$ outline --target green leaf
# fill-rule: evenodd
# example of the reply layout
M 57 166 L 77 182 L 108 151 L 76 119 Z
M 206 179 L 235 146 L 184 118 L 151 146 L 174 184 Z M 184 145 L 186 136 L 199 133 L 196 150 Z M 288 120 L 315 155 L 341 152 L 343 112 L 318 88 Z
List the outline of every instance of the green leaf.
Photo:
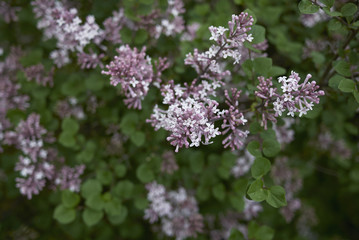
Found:
M 65 207 L 69 208 L 73 208 L 73 207 L 77 206 L 80 201 L 80 196 L 77 194 L 68 190 L 64 190 L 63 192 L 62 190 L 62 203 Z
M 260 202 L 266 199 L 268 194 L 268 190 L 264 189 L 263 188 L 263 181 L 260 179 L 258 179 L 253 182 L 252 183 L 249 188 L 247 192 L 247 193 L 251 198 L 251 199 L 255 201 Z
M 350 77 L 351 75 L 350 68 L 350 64 L 342 60 L 340 61 L 338 61 L 334 67 L 335 71 L 342 75 L 346 77 Z
M 319 6 L 312 4 L 310 0 L 303 0 L 299 3 L 298 8 L 299 6 L 299 11 L 304 14 L 311 14 L 315 13 L 319 10 Z
M 86 199 L 85 203 L 87 206 L 95 210 L 102 210 L 104 207 L 105 202 L 103 200 L 100 194 L 95 194 L 90 196 Z
M 273 157 L 277 155 L 280 151 L 281 147 L 278 141 L 276 140 L 267 139 L 263 141 L 263 152 L 265 156 L 269 157 Z
M 143 210 L 147 208 L 149 203 L 148 204 L 148 200 L 144 198 L 136 198 L 135 201 L 135 207 L 140 210 Z
M 226 193 L 225 186 L 223 184 L 219 183 L 215 185 L 212 189 L 212 193 L 214 197 L 220 201 L 223 201 L 225 199 Z
M 132 133 L 130 137 L 131 141 L 138 147 L 142 146 L 145 142 L 145 134 L 143 132 L 137 131 L 133 133 Z
M 245 196 L 247 188 L 248 182 L 248 180 L 246 179 L 238 179 L 234 181 L 232 185 L 233 192 L 237 195 L 241 197 Z
M 330 16 L 333 17 L 338 17 L 342 16 L 342 13 L 341 13 L 337 11 L 331 11 L 331 9 L 327 7 L 326 7 L 324 8 L 323 8 L 325 13 Z
M 252 134 L 256 134 L 262 131 L 263 129 L 260 125 L 260 123 L 255 121 L 251 123 L 249 129 L 250 133 Z
M 200 173 L 202 171 L 204 164 L 204 154 L 202 152 L 196 151 L 195 153 L 191 154 L 189 158 L 191 170 L 195 173 Z
M 72 147 L 76 146 L 76 141 L 73 135 L 73 134 L 70 133 L 66 131 L 62 132 L 59 136 L 59 144 L 60 142 L 63 146 L 71 148 Z
M 28 67 L 40 63 L 43 55 L 43 50 L 41 49 L 36 49 L 29 52 L 22 57 L 20 58 L 20 62 L 24 67 Z
M 76 134 L 79 129 L 79 124 L 73 119 L 69 118 L 65 118 L 62 122 L 61 126 L 63 131 L 67 132 L 68 133 L 73 135 Z
M 253 177 L 257 179 L 260 178 L 269 172 L 271 168 L 271 164 L 269 160 L 263 157 L 257 157 L 254 162 L 251 168 L 251 173 Z
M 54 219 L 55 219 L 62 224 L 66 224 L 70 223 L 74 221 L 76 216 L 76 212 L 75 209 L 71 208 L 68 208 L 63 205 L 60 205 L 56 207 L 53 215 Z
M 334 0 L 322 0 L 320 1 L 328 7 L 331 8 L 333 6 L 334 2 Z
M 266 32 L 264 27 L 259 25 L 255 25 L 251 27 L 251 31 L 250 32 L 252 35 L 253 39 L 251 43 L 252 44 L 257 44 L 263 42 L 265 39 L 265 34 Z
M 124 177 L 126 173 L 126 166 L 122 164 L 117 164 L 119 165 L 116 165 L 114 170 L 116 175 L 121 178 L 122 177 Z
M 147 164 L 141 164 L 136 170 L 136 174 L 137 178 L 143 183 L 146 183 L 151 181 L 154 180 L 154 176 L 155 177 L 153 172 L 149 167 Z
M 342 15 L 346 17 L 351 16 L 355 14 L 357 10 L 357 8 L 356 4 L 352 3 L 346 3 L 341 9 L 341 11 Z
M 128 211 L 126 207 L 124 206 L 123 205 L 121 211 L 120 215 L 109 215 L 108 218 L 111 223 L 115 225 L 119 225 L 120 224 L 125 220 L 128 213 Z
M 268 194 L 266 201 L 267 203 L 276 208 L 282 207 L 287 205 L 287 203 L 285 197 L 285 189 L 280 186 L 273 186 L 269 189 Z
M 254 62 L 250 59 L 248 59 L 244 61 L 241 67 L 242 67 L 242 68 L 246 75 L 250 78 L 252 77 L 253 63 Z
M 355 82 L 353 80 L 349 79 L 342 79 L 340 82 L 338 87 L 342 92 L 349 93 L 353 92 L 355 89 Z
M 253 64 L 254 64 L 254 68 L 255 72 L 259 74 L 259 75 L 266 76 L 264 77 L 268 76 L 268 73 L 272 67 L 272 60 L 271 58 L 261 57 L 259 58 L 254 59 Z
M 260 145 L 258 141 L 251 141 L 247 146 L 247 151 L 248 149 L 249 153 L 256 157 L 262 155 L 261 152 Z
M 228 239 L 229 240 L 245 240 L 244 236 L 243 235 L 238 229 L 232 228 L 230 235 Z
M 353 91 L 354 98 L 356 99 L 357 103 L 359 103 L 359 92 L 357 91 Z
M 119 181 L 116 186 L 115 186 L 113 190 L 117 197 L 118 196 L 119 198 L 126 199 L 131 198 L 133 193 L 134 188 L 134 184 L 131 181 L 127 180 L 122 180 L 124 181 Z
M 85 79 L 85 84 L 86 88 L 92 91 L 98 91 L 102 89 L 104 87 L 105 81 L 101 75 L 97 74 L 91 74 L 90 76 Z
M 97 180 L 93 179 L 89 179 L 91 180 L 87 180 L 83 185 L 82 183 L 81 190 L 81 195 L 85 198 L 87 198 L 93 195 L 96 195 L 101 193 L 102 191 L 102 187 L 101 183 Z
M 106 203 L 105 206 L 105 211 L 107 215 L 112 216 L 117 216 L 121 215 L 124 208 L 120 200 L 115 198 L 111 201 Z
M 148 36 L 148 35 L 147 31 L 143 29 L 139 29 L 136 33 L 135 40 L 134 40 L 136 44 L 142 44 L 147 40 Z
M 95 210 L 88 208 L 87 207 L 84 211 L 82 216 L 84 221 L 86 225 L 90 227 L 96 224 L 102 219 L 104 214 L 103 211 Z
M 342 25 L 339 21 L 335 19 L 331 19 L 328 24 L 328 30 L 331 31 L 335 31 L 341 29 Z
M 335 75 L 329 79 L 328 85 L 332 88 L 334 89 L 338 89 L 339 83 L 340 85 L 341 80 L 346 79 L 342 76 L 337 74 Z
M 229 198 L 231 204 L 237 211 L 242 212 L 244 209 L 245 204 L 243 196 L 239 196 L 241 197 L 235 195 L 231 195 Z
M 111 171 L 102 169 L 100 169 L 96 171 L 96 178 L 104 185 L 110 185 L 113 179 L 113 175 Z
M 274 236 L 274 230 L 271 228 L 267 226 L 262 226 L 258 228 L 255 234 L 255 239 L 258 240 L 272 240 Z
M 269 72 L 268 75 L 274 77 L 281 76 L 285 74 L 286 73 L 286 69 L 278 66 L 272 66 L 272 67 Z

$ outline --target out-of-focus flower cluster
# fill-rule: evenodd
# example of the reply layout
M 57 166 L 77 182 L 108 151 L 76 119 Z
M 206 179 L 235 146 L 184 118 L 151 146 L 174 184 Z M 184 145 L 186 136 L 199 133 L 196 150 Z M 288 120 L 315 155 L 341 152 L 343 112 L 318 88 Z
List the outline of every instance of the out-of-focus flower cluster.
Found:
M 211 240 L 217 240 L 228 239 L 232 230 L 236 229 L 242 233 L 245 237 L 245 239 L 248 239 L 248 230 L 246 221 L 250 221 L 258 217 L 259 213 L 263 211 L 263 209 L 260 203 L 249 200 L 244 197 L 244 208 L 243 212 L 230 212 L 223 214 L 219 215 L 219 228 L 215 226 L 215 217 L 210 215 L 205 217 L 208 224 L 209 232 Z
M 302 187 L 302 180 L 299 173 L 297 169 L 293 169 L 288 166 L 288 158 L 284 157 L 280 158 L 277 158 L 273 167 L 272 166 L 271 174 L 273 178 L 275 183 L 280 185 L 284 187 L 286 194 L 287 205 L 279 210 L 287 222 L 291 222 L 294 216 L 295 212 L 301 208 L 301 200 L 294 196 Z
M 0 17 L 3 18 L 6 23 L 8 23 L 18 21 L 18 19 L 17 12 L 21 10 L 21 8 L 20 7 L 16 7 L 12 6 L 8 3 L 4 1 L 1 1 L 0 4 Z
M 196 237 L 198 232 L 199 233 L 203 231 L 203 217 L 198 213 L 199 209 L 198 210 L 197 202 L 194 197 L 189 196 L 185 189 L 181 188 L 176 191 L 166 191 L 164 186 L 155 182 L 153 182 L 146 185 L 148 192 L 147 198 L 150 203 L 149 208 L 145 210 L 145 214 L 144 218 L 148 220 L 150 223 L 154 223 L 158 221 L 161 223 L 161 230 L 167 237 L 174 237 L 178 240 L 181 240 L 190 237 Z
M 232 175 L 236 178 L 238 178 L 248 173 L 253 163 L 254 163 L 255 157 L 246 150 L 245 150 L 243 155 L 239 157 L 236 161 L 235 165 L 232 167 L 231 171 Z
M 296 72 L 292 71 L 290 77 L 283 76 L 278 78 L 278 82 L 282 84 L 281 89 L 282 94 L 278 92 L 278 88 L 274 87 L 271 78 L 266 79 L 263 77 L 258 77 L 259 83 L 255 92 L 256 96 L 262 99 L 262 125 L 266 129 L 268 120 L 275 122 L 277 117 L 282 115 L 283 112 L 288 111 L 286 115 L 294 117 L 294 113 L 299 113 L 299 117 L 306 115 L 308 111 L 313 109 L 314 103 L 319 105 L 319 96 L 325 95 L 323 90 L 316 91 L 319 87 L 315 81 L 309 82 L 309 80 L 312 76 L 308 73 L 303 83 L 299 84 L 300 78 Z M 270 106 L 273 105 L 273 108 Z
M 57 41 L 57 45 L 58 49 L 51 52 L 50 56 L 58 67 L 60 67 L 70 62 L 69 52 L 82 52 L 85 46 L 92 42 L 98 43 L 101 41 L 102 31 L 98 25 L 96 24 L 94 16 L 89 15 L 84 23 L 78 16 L 77 9 L 74 8 L 68 9 L 59 1 L 51 0 L 37 0 L 30 3 L 34 6 L 33 10 L 37 18 L 39 19 L 38 24 L 38 28 L 44 30 L 45 39 L 55 38 Z
M 83 172 L 85 167 L 82 165 L 73 169 L 63 164 L 64 160 L 58 157 L 56 149 L 44 145 L 54 142 L 54 140 L 51 136 L 47 135 L 47 131 L 40 124 L 40 116 L 34 113 L 29 115 L 27 119 L 19 123 L 15 131 L 9 131 L 6 133 L 4 142 L 9 145 L 13 145 L 22 152 L 16 165 L 15 170 L 19 172 L 20 176 L 16 180 L 20 193 L 27 196 L 27 198 L 31 199 L 33 195 L 37 195 L 45 186 L 48 181 L 53 187 L 59 185 L 61 189 L 68 189 L 72 191 L 79 191 L 81 181 L 79 178 Z

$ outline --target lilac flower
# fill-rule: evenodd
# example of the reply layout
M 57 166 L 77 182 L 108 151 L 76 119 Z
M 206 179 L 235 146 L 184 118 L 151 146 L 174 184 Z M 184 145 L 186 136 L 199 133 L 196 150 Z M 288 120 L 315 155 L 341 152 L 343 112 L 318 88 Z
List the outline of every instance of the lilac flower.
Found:
M 288 159 L 284 157 L 276 159 L 274 166 L 272 167 L 271 174 L 275 183 L 284 186 L 286 193 L 286 199 L 288 203 L 287 206 L 283 207 L 280 211 L 283 216 L 287 222 L 290 222 L 293 218 L 296 211 L 301 208 L 301 203 L 300 199 L 296 198 L 294 196 L 302 187 L 302 180 L 297 169 L 291 169 L 288 165 Z
M 62 162 L 57 159 L 57 153 L 55 149 L 46 147 L 44 143 L 51 143 L 52 139 L 46 136 L 47 132 L 40 124 L 40 116 L 34 113 L 29 115 L 25 121 L 21 121 L 17 127 L 15 132 L 7 132 L 5 143 L 15 145 L 22 153 L 19 158 L 19 161 L 16 163 L 15 170 L 19 172 L 20 177 L 16 178 L 16 185 L 19 189 L 21 194 L 26 195 L 28 199 L 31 199 L 33 195 L 37 195 L 45 187 L 46 183 L 54 181 L 56 175 L 60 174 L 62 177 L 62 189 L 67 188 L 73 191 L 78 191 L 80 182 L 79 177 L 82 173 L 84 169 L 84 166 L 76 168 L 72 170 L 68 167 L 63 167 L 60 173 L 57 172 L 57 165 Z
M 290 128 L 293 123 L 294 123 L 294 119 L 288 118 L 283 118 L 284 124 L 283 126 L 278 126 L 278 125 L 274 123 L 273 126 L 273 130 L 275 131 L 278 142 L 282 145 L 280 146 L 284 146 L 284 144 L 287 144 L 293 141 L 294 139 L 294 130 L 293 130 Z
M 58 101 L 56 106 L 55 111 L 62 119 L 66 117 L 70 117 L 72 116 L 80 120 L 85 118 L 86 116 L 82 106 L 79 104 L 78 103 L 76 98 L 72 97 L 71 98 L 64 100 Z
M 19 83 L 17 83 L 16 75 L 18 71 L 22 69 L 21 63 L 20 65 L 19 60 L 22 54 L 19 48 L 11 48 L 10 52 L 3 62 L 0 62 L 0 120 L 3 124 L 5 121 L 7 111 L 11 109 L 18 109 L 23 110 L 27 109 L 29 105 L 28 103 L 29 97 L 25 95 L 21 95 L 19 92 L 20 87 L 21 87 Z
M 179 168 L 176 162 L 175 156 L 173 152 L 171 151 L 167 151 L 162 154 L 162 159 L 161 172 L 163 172 L 169 174 L 173 174 L 173 172 L 177 171 Z
M 101 74 L 110 75 L 111 84 L 115 86 L 120 83 L 122 91 L 126 98 L 124 101 L 129 108 L 142 109 L 141 102 L 147 94 L 151 83 L 153 80 L 153 70 L 150 57 L 145 54 L 146 49 L 144 46 L 140 52 L 135 48 L 132 50 L 128 45 L 124 45 L 117 49 L 118 54 L 110 64 L 106 65 L 107 71 L 103 70 Z
M 156 30 L 157 32 L 161 31 L 167 36 L 173 36 L 178 33 L 181 33 L 184 29 L 184 22 L 183 17 L 179 14 L 183 14 L 185 12 L 184 5 L 182 0 L 168 0 L 168 7 L 166 12 L 169 17 L 170 15 L 173 19 L 168 18 L 164 19 L 162 19 L 161 24 L 156 26 Z
M 156 105 L 149 121 L 156 130 L 162 128 L 172 133 L 167 139 L 172 145 L 176 147 L 175 151 L 178 152 L 179 148 L 186 147 L 186 148 L 194 146 L 198 147 L 200 143 L 205 144 L 211 144 L 210 140 L 216 136 L 221 134 L 219 130 L 214 125 L 213 120 L 223 115 L 224 111 L 219 111 L 217 102 L 208 98 L 198 98 L 199 91 L 192 93 L 189 97 L 183 98 L 186 94 L 180 86 L 172 84 L 164 85 L 162 92 L 165 97 L 163 101 L 164 104 L 170 104 L 167 110 L 162 110 Z M 212 90 L 214 88 L 208 85 L 208 90 Z M 204 95 L 206 94 L 204 89 L 202 89 Z
M 164 234 L 169 237 L 174 237 L 178 240 L 181 240 L 190 237 L 196 237 L 198 233 L 202 232 L 203 226 L 203 217 L 198 212 L 198 207 L 195 198 L 189 196 L 184 188 L 181 188 L 177 191 L 171 191 L 167 192 L 164 186 L 155 182 L 153 182 L 146 185 L 148 192 L 147 197 L 150 203 L 149 208 L 145 210 L 145 214 L 144 218 L 149 220 L 150 223 L 161 222 L 161 229 Z
M 244 131 L 239 128 L 244 125 L 248 121 L 244 117 L 243 113 L 240 112 L 238 108 L 239 101 L 238 100 L 240 96 L 241 92 L 234 88 L 232 88 L 232 97 L 230 97 L 227 90 L 225 90 L 226 103 L 229 107 L 229 109 L 225 111 L 223 123 L 221 127 L 225 130 L 221 131 L 223 135 L 229 133 L 227 137 L 222 142 L 225 148 L 229 147 L 233 150 L 240 149 L 243 144 L 243 140 L 246 138 L 250 131 Z
M 303 14 L 300 16 L 300 20 L 302 24 L 306 27 L 312 28 L 313 27 L 318 23 L 321 22 L 323 22 L 330 19 L 330 15 L 329 17 L 322 9 L 319 9 L 319 11 L 315 13 L 311 14 Z
M 232 167 L 231 172 L 235 178 L 238 178 L 246 174 L 250 169 L 253 163 L 254 163 L 255 157 L 252 155 L 246 150 L 244 151 L 244 155 L 238 158 L 234 166 Z
M 282 84 L 281 88 L 283 94 L 278 93 L 278 89 L 274 87 L 271 78 L 267 79 L 263 77 L 258 77 L 260 83 L 257 87 L 258 91 L 254 91 L 256 96 L 262 99 L 262 126 L 267 127 L 267 120 L 274 122 L 276 122 L 276 117 L 282 116 L 283 112 L 288 111 L 287 115 L 294 117 L 295 112 L 298 112 L 300 117 L 306 114 L 315 104 L 319 104 L 319 96 L 325 95 L 323 90 L 316 91 L 319 87 L 315 81 L 309 82 L 307 81 L 312 77 L 309 73 L 303 83 L 299 84 L 300 78 L 298 74 L 293 71 L 289 77 L 284 76 L 278 78 L 278 82 Z M 273 104 L 273 109 L 268 105 Z
M 197 72 L 199 76 L 193 80 L 191 84 L 177 85 L 171 80 L 166 84 L 162 84 L 161 90 L 163 98 L 163 104 L 169 105 L 167 110 L 162 110 L 156 105 L 149 121 L 156 130 L 163 128 L 171 133 L 167 139 L 172 145 L 176 147 L 175 151 L 178 152 L 179 148 L 186 147 L 197 147 L 201 144 L 211 144 L 211 139 L 221 134 L 229 134 L 223 141 L 223 145 L 232 149 L 238 149 L 243 145 L 243 141 L 247 136 L 249 132 L 240 129 L 247 121 L 238 109 L 238 99 L 241 92 L 234 89 L 232 91 L 232 98 L 225 92 L 228 110 L 222 110 L 218 109 L 218 102 L 209 98 L 216 95 L 216 89 L 222 86 L 224 77 L 229 76 L 231 72 L 222 70 L 217 60 L 229 56 L 234 57 L 235 61 L 239 61 L 240 57 L 236 52 L 238 47 L 242 45 L 244 41 L 251 41 L 251 36 L 247 34 L 253 22 L 253 18 L 246 13 L 241 13 L 239 16 L 233 15 L 232 20 L 228 22 L 229 28 L 211 26 L 210 29 L 212 35 L 211 39 L 215 40 L 219 46 L 213 45 L 209 50 L 204 53 L 199 53 L 196 48 L 193 53 L 186 54 L 185 65 L 191 65 Z M 223 132 L 214 126 L 214 121 L 223 120 L 222 126 Z M 199 79 L 204 79 L 200 82 L 199 83 Z M 225 35 L 228 31 L 228 37 Z
M 8 2 L 2 1 L 0 3 L 0 15 L 4 20 L 6 23 L 15 22 L 18 20 L 17 13 L 17 12 L 21 10 L 21 8 L 19 7 L 14 7 L 7 3 Z
M 117 11 L 114 11 L 112 16 L 108 18 L 103 22 L 104 28 L 104 38 L 108 41 L 114 44 L 118 44 L 122 42 L 121 38 L 120 31 L 126 23 L 129 20 L 125 17 L 124 12 L 124 11 L 122 8 Z
M 60 189 L 65 190 L 63 189 L 68 189 L 73 192 L 79 192 L 80 190 L 81 181 L 80 177 L 83 173 L 85 169 L 85 165 L 79 165 L 73 168 L 72 168 L 68 166 L 64 166 L 58 171 L 56 173 L 53 177 L 55 185 L 60 187 Z
M 82 69 L 92 69 L 98 67 L 96 66 L 100 66 L 100 68 L 103 68 L 103 64 L 101 60 L 101 59 L 105 57 L 105 54 L 102 53 L 98 54 L 94 53 L 92 49 L 90 49 L 90 53 L 81 52 L 77 53 L 78 63 Z
M 24 70 L 26 77 L 30 80 L 35 80 L 37 84 L 45 86 L 48 85 L 52 87 L 53 85 L 53 80 L 54 68 L 52 68 L 47 74 L 46 72 L 43 65 L 42 64 L 38 64 L 25 68 L 25 70 Z
M 192 41 L 196 38 L 198 29 L 200 28 L 200 24 L 196 22 L 195 22 L 187 26 L 186 27 L 186 32 L 183 33 L 181 37 L 181 41 Z
M 244 197 L 245 203 L 244 207 L 243 214 L 245 220 L 249 221 L 257 217 L 259 213 L 259 212 L 263 211 L 263 209 L 260 203 L 250 200 Z
M 69 52 L 82 52 L 84 47 L 98 38 L 103 34 L 102 30 L 97 25 L 93 16 L 87 16 L 86 20 L 82 25 L 82 20 L 77 15 L 77 10 L 74 8 L 67 10 L 61 2 L 52 0 L 37 0 L 32 2 L 34 13 L 39 20 L 38 23 L 38 29 L 44 29 L 45 39 L 56 38 L 58 50 L 53 51 L 50 55 L 51 58 L 55 60 L 56 65 L 60 67 L 69 62 L 70 60 L 68 56 Z

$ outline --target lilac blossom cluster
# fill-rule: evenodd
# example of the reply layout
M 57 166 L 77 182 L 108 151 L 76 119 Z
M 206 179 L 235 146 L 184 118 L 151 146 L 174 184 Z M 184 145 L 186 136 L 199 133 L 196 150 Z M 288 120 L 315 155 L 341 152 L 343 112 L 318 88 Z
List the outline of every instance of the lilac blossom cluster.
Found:
M 84 23 L 78 16 L 77 9 L 74 8 L 68 9 L 59 1 L 51 0 L 36 0 L 31 3 L 33 6 L 33 10 L 36 16 L 39 20 L 37 26 L 39 29 L 43 29 L 46 40 L 47 39 L 55 38 L 57 41 L 57 47 L 58 49 L 51 52 L 50 56 L 58 67 L 61 67 L 70 62 L 69 53 L 72 52 L 82 52 L 85 46 L 92 42 L 99 43 L 103 34 L 99 26 L 96 24 L 94 16 L 89 15 Z
M 34 80 L 37 84 L 45 86 L 48 85 L 52 87 L 53 85 L 53 80 L 54 68 L 53 68 L 48 72 L 45 71 L 45 68 L 43 64 L 38 64 L 25 68 L 24 70 L 26 77 L 30 80 Z
M 236 178 L 238 178 L 245 175 L 247 173 L 248 173 L 253 163 L 254 163 L 255 157 L 246 150 L 245 150 L 243 155 L 239 157 L 236 161 L 235 165 L 232 167 L 231 171 L 232 175 Z
M 167 151 L 163 153 L 162 156 L 161 172 L 169 174 L 172 174 L 179 169 L 179 166 L 177 164 L 174 153 L 171 151 Z
M 144 218 L 148 220 L 150 223 L 161 222 L 161 229 L 164 234 L 169 237 L 174 237 L 178 240 L 181 240 L 190 237 L 196 237 L 198 233 L 202 232 L 203 228 L 203 217 L 198 212 L 199 210 L 195 198 L 188 195 L 185 189 L 181 188 L 176 191 L 171 191 L 167 192 L 164 186 L 155 182 L 153 182 L 146 185 L 148 192 L 147 197 L 150 203 L 149 208 L 145 210 L 145 214 Z
M 57 152 L 54 148 L 46 147 L 45 143 L 52 143 L 53 139 L 47 135 L 47 130 L 40 125 L 40 116 L 32 112 L 25 121 L 21 121 L 17 126 L 15 131 L 7 131 L 5 138 L 5 143 L 7 144 L 16 146 L 22 153 L 14 169 L 19 172 L 20 177 L 16 178 L 16 185 L 19 189 L 21 194 L 25 195 L 29 199 L 31 199 L 33 195 L 37 195 L 45 186 L 48 181 L 51 184 L 60 185 L 60 189 L 69 189 L 72 191 L 78 191 L 81 181 L 78 177 L 84 172 L 84 166 L 79 166 L 74 169 L 63 165 L 63 160 L 57 158 Z
M 294 131 L 291 127 L 295 121 L 294 119 L 290 118 L 283 118 L 284 124 L 280 126 L 278 124 L 274 123 L 273 126 L 273 130 L 275 131 L 278 142 L 280 143 L 283 148 L 284 144 L 288 144 L 294 140 Z
M 17 12 L 21 10 L 21 8 L 20 7 L 16 7 L 12 6 L 8 3 L 4 1 L 1 1 L 0 4 L 0 17 L 3 18 L 6 23 L 14 22 L 18 21 L 18 19 Z
M 55 111 L 59 117 L 60 116 L 62 119 L 64 118 L 73 116 L 74 117 L 79 120 L 84 119 L 86 116 L 83 108 L 81 104 L 79 104 L 77 99 L 74 97 L 70 97 L 70 98 L 58 101 L 55 108 Z
M 204 96 L 208 95 L 208 91 L 212 91 L 218 86 L 204 81 L 195 92 L 190 92 L 189 97 L 186 89 L 177 84 L 175 86 L 172 80 L 169 84 L 163 85 L 162 94 L 164 97 L 163 103 L 169 105 L 168 110 L 162 110 L 156 105 L 150 119 L 148 120 L 156 130 L 162 128 L 171 132 L 170 136 L 166 138 L 171 144 L 176 147 L 175 151 L 178 152 L 179 148 L 186 147 L 197 147 L 201 144 L 211 144 L 211 139 L 221 134 L 218 128 L 214 127 L 214 120 L 223 116 L 225 112 L 218 109 L 218 103 Z
M 219 45 L 214 45 L 207 51 L 201 54 L 196 48 L 193 53 L 186 54 L 185 64 L 190 65 L 196 70 L 199 76 L 190 83 L 183 86 L 176 84 L 172 80 L 161 86 L 161 91 L 164 98 L 162 104 L 169 105 L 167 110 L 161 109 L 156 105 L 149 121 L 156 130 L 163 128 L 171 133 L 167 139 L 172 145 L 176 147 L 175 151 L 178 152 L 179 148 L 186 147 L 197 147 L 201 144 L 210 144 L 212 138 L 222 134 L 227 135 L 223 142 L 224 147 L 229 147 L 233 150 L 238 149 L 243 145 L 243 139 L 246 138 L 249 132 L 240 129 L 247 121 L 242 113 L 238 110 L 239 99 L 241 92 L 233 88 L 230 97 L 228 91 L 225 91 L 226 103 L 230 109 L 222 110 L 218 109 L 219 103 L 210 98 L 216 95 L 216 89 L 222 86 L 224 77 L 231 75 L 229 71 L 223 71 L 217 61 L 220 58 L 234 57 L 236 63 L 240 58 L 240 53 L 236 51 L 238 47 L 242 46 L 243 42 L 252 40 L 251 34 L 247 34 L 253 22 L 253 18 L 246 13 L 242 13 L 239 15 L 233 15 L 232 20 L 228 22 L 229 28 L 211 26 L 209 29 L 212 35 L 210 39 L 215 41 Z M 219 120 L 224 120 L 221 126 L 222 132 L 213 123 Z M 228 36 L 224 33 L 228 30 Z
M 258 214 L 264 210 L 260 204 L 260 203 L 250 200 L 249 200 L 244 197 L 244 208 L 243 212 L 229 212 L 225 214 L 221 214 L 219 217 L 219 222 L 220 228 L 216 228 L 214 222 L 215 218 L 211 216 L 205 216 L 208 223 L 209 231 L 211 240 L 217 240 L 228 239 L 232 230 L 232 229 L 236 229 L 240 231 L 245 237 L 245 239 L 248 239 L 248 233 L 247 224 L 244 222 L 250 221 L 258 217 Z
M 106 65 L 107 71 L 103 70 L 101 74 L 109 75 L 111 76 L 110 80 L 112 85 L 115 86 L 119 84 L 121 85 L 121 90 L 126 97 L 124 101 L 129 108 L 142 109 L 141 102 L 147 94 L 154 75 L 150 57 L 145 54 L 146 49 L 144 46 L 141 51 L 138 51 L 137 48 L 131 49 L 128 45 L 124 45 L 117 49 L 118 54 L 110 64 Z
M 22 55 L 22 53 L 19 48 L 11 48 L 9 55 L 3 60 L 5 61 L 0 61 L 0 153 L 2 150 L 1 143 L 4 139 L 7 131 L 11 126 L 10 122 L 7 118 L 7 112 L 12 109 L 17 109 L 24 110 L 29 107 L 29 97 L 26 95 L 22 95 L 20 92 L 21 85 L 17 82 L 16 75 L 17 72 L 22 69 L 19 59 Z
M 266 79 L 263 77 L 258 77 L 259 83 L 255 92 L 256 96 L 262 99 L 262 119 L 262 126 L 267 127 L 267 119 L 275 123 L 278 116 L 282 116 L 283 112 L 288 111 L 286 115 L 294 117 L 294 113 L 299 113 L 299 117 L 306 115 L 308 111 L 313 109 L 314 103 L 319 105 L 319 96 L 324 96 L 324 91 L 321 90 L 317 91 L 319 87 L 315 81 L 309 82 L 309 80 L 312 76 L 308 73 L 303 83 L 299 84 L 300 78 L 296 72 L 292 71 L 290 77 L 283 76 L 278 78 L 278 82 L 282 84 L 281 88 L 282 94 L 279 93 L 277 88 L 273 86 L 272 79 L 270 78 Z M 273 104 L 273 108 L 269 106 Z

